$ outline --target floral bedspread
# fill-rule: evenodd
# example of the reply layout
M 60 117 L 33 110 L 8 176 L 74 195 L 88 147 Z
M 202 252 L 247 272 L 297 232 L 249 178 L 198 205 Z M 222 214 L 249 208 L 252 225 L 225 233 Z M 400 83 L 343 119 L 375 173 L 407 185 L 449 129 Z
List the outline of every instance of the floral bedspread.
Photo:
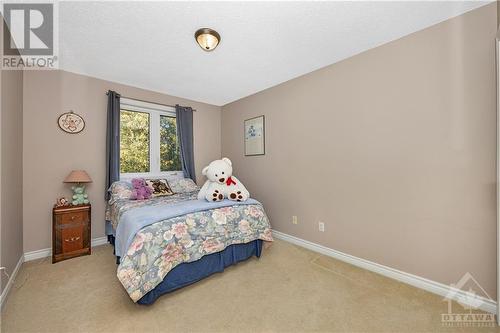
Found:
M 163 196 L 151 198 L 147 200 L 127 200 L 123 199 L 114 201 L 112 204 L 108 204 L 106 210 L 106 220 L 111 222 L 114 230 L 115 229 L 116 231 L 121 215 L 127 211 L 134 208 L 149 206 L 166 205 L 171 204 L 182 201 L 191 200 L 196 200 L 198 191 L 192 191 L 194 192 L 179 193 L 169 196 Z
M 161 221 L 150 225 L 140 230 L 136 235 L 126 254 L 118 267 L 117 276 L 120 281 L 134 302 L 137 301 L 163 281 L 168 272 L 181 263 L 196 261 L 205 255 L 222 251 L 229 245 L 247 243 L 257 239 L 272 241 L 271 228 L 267 217 L 261 205 L 240 205 L 197 212 Z M 178 194 L 168 197 L 161 197 L 143 201 L 119 200 L 108 207 L 107 216 L 115 228 L 123 211 L 137 207 L 171 203 L 185 200 L 196 199 L 197 192 Z

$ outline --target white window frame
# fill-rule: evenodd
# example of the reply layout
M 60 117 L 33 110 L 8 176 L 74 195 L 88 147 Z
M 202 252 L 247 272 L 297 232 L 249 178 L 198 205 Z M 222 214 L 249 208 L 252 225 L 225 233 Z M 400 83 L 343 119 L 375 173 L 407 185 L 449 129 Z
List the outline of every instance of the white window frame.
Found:
M 175 108 L 169 106 L 142 101 L 122 97 L 120 100 L 120 113 L 122 110 L 129 111 L 147 113 L 149 114 L 149 146 L 150 150 L 149 155 L 150 172 L 140 173 L 120 173 L 120 179 L 142 178 L 146 177 L 151 178 L 159 178 L 163 177 L 168 178 L 177 177 L 183 177 L 183 173 L 182 170 L 176 171 L 160 171 L 160 116 L 176 117 Z

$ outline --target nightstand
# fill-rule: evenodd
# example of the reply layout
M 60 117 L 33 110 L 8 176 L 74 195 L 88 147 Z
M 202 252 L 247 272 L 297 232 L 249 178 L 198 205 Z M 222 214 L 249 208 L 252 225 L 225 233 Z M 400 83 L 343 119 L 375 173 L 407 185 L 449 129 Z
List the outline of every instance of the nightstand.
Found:
M 52 263 L 54 263 L 74 257 L 91 254 L 91 204 L 86 205 L 55 207 L 53 209 L 52 254 Z

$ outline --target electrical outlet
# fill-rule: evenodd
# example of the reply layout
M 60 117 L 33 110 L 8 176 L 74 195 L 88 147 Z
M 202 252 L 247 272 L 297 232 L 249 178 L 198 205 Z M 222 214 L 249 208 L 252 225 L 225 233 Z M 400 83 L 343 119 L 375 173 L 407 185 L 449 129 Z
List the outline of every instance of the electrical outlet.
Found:
M 325 230 L 325 225 L 324 223 L 320 221 L 318 224 L 319 230 L 320 232 L 324 232 Z
M 293 224 L 297 225 L 298 223 L 298 221 L 297 216 L 292 216 L 292 224 Z

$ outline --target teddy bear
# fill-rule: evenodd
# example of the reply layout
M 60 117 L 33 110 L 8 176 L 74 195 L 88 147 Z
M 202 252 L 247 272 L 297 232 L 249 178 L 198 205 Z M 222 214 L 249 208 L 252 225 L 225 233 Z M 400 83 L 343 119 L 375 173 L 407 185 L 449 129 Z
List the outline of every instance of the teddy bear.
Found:
M 147 185 L 145 180 L 141 178 L 135 178 L 131 181 L 133 188 L 133 189 L 131 197 L 132 200 L 142 200 L 151 198 L 152 193 L 152 189 L 148 186 Z
M 202 174 L 208 178 L 198 194 L 198 199 L 201 200 L 205 199 L 209 201 L 220 201 L 225 198 L 238 202 L 247 200 L 250 196 L 249 192 L 241 182 L 233 175 L 232 162 L 227 158 L 223 158 L 220 160 L 214 160 L 202 170 Z
M 89 203 L 88 196 L 85 192 L 85 186 L 83 185 L 78 185 L 76 186 L 72 186 L 71 188 L 73 192 L 72 201 L 72 205 L 76 205 L 87 204 Z

